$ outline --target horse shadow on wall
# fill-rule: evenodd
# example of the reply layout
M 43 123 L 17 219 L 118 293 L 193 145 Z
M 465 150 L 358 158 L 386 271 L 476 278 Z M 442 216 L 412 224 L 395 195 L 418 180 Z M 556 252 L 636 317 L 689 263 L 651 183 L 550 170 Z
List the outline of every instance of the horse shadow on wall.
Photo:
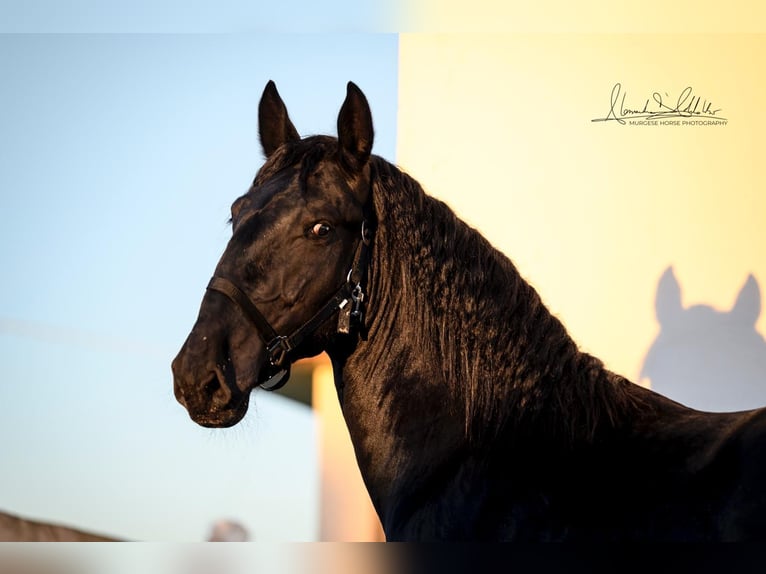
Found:
M 753 275 L 749 275 L 730 310 L 720 311 L 703 304 L 683 308 L 681 300 L 681 288 L 670 266 L 663 274 L 658 285 L 655 307 L 661 331 L 649 349 L 639 379 L 649 378 L 652 389 L 676 401 L 698 410 L 711 411 L 738 411 L 766 405 L 766 339 L 754 328 L 761 311 L 761 295 L 758 283 Z

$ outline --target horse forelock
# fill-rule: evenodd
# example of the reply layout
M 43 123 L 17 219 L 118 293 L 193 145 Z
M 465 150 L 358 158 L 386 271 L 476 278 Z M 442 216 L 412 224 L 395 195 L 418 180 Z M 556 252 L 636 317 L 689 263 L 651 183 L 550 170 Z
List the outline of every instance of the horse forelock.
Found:
M 311 136 L 298 141 L 286 143 L 278 148 L 266 161 L 259 170 L 254 180 L 254 185 L 259 186 L 283 170 L 297 165 L 301 166 L 300 179 L 301 190 L 305 190 L 307 179 L 322 160 L 331 158 L 337 151 L 337 140 L 328 136 Z

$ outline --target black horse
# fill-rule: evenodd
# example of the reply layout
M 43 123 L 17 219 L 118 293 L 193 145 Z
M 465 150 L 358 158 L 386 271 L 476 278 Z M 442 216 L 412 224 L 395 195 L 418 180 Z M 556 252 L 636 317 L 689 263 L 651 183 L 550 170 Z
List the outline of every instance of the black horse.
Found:
M 441 202 L 425 194 L 417 182 L 372 152 L 373 130 L 370 108 L 362 92 L 351 82 L 338 118 L 338 138 L 317 136 L 300 139 L 272 82 L 265 87 L 259 109 L 260 139 L 267 158 L 249 191 L 232 205 L 233 234 L 203 298 L 197 322 L 173 364 L 176 396 L 196 423 L 214 428 L 234 425 L 244 416 L 254 387 L 275 388 L 286 382 L 291 361 L 326 351 L 332 360 L 337 390 L 362 475 L 389 540 L 733 540 L 766 538 L 766 418 L 763 410 L 725 414 L 702 413 L 683 406 L 606 370 L 599 360 L 581 351 L 510 261 Z

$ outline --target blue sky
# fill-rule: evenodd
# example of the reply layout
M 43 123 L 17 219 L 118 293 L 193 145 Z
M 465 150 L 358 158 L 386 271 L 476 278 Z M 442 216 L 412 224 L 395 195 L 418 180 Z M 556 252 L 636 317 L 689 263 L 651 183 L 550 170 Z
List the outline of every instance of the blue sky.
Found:
M 0 35 L 0 266 L 0 380 L 0 509 L 139 539 L 202 540 L 210 521 L 227 515 L 242 520 L 260 540 L 310 540 L 317 534 L 317 472 L 313 415 L 283 399 L 259 393 L 245 423 L 224 432 L 196 427 L 173 397 L 169 365 L 195 319 L 204 287 L 231 232 L 226 223 L 231 201 L 246 190 L 263 157 L 257 139 L 257 103 L 266 81 L 274 79 L 301 134 L 332 133 L 348 79 L 357 82 L 371 102 L 376 130 L 375 153 L 394 160 L 397 92 L 397 35 L 372 33 L 198 35 L 194 34 Z M 39 1 L 25 3 L 15 22 L 24 22 Z M 69 31 L 78 24 L 63 20 L 57 25 Z M 49 13 L 39 26 L 55 28 Z
M 308 2 L 304 0 L 281 0 L 277 2 L 248 2 L 241 0 L 139 0 L 69 0 L 62 2 L 55 0 L 6 0 L 0 4 L 0 32 L 27 33 L 71 32 L 122 33 L 128 32 L 161 33 L 217 33 L 312 32 L 321 31 L 326 33 L 367 32 L 391 32 L 401 28 L 412 8 L 412 2 L 405 10 L 405 2 L 398 0 L 330 0 L 323 2 Z

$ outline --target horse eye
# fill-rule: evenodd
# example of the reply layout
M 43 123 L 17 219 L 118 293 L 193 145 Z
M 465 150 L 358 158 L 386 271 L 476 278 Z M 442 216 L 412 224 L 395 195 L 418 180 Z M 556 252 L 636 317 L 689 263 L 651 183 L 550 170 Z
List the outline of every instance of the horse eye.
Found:
M 328 235 L 331 230 L 330 226 L 324 223 L 316 223 L 312 228 L 311 232 L 314 236 L 319 237 L 323 237 Z

